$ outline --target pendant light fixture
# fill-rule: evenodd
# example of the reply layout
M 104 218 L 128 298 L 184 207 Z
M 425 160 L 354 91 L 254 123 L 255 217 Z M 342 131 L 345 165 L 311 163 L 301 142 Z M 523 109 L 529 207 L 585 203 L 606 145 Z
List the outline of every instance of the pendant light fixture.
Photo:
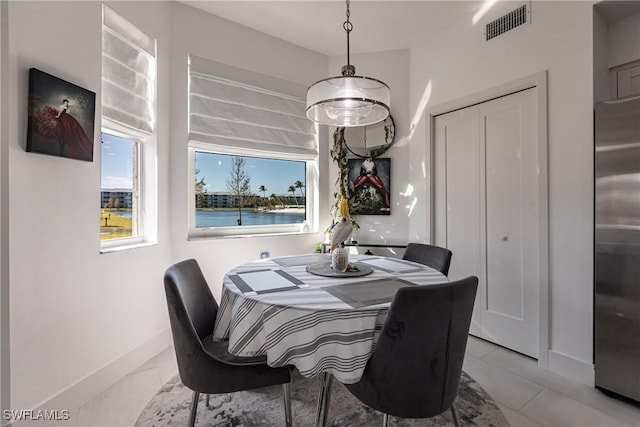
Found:
M 353 127 L 370 125 L 384 120 L 389 116 L 390 94 L 389 87 L 382 81 L 369 77 L 355 75 L 355 67 L 350 64 L 350 33 L 353 28 L 350 18 L 350 1 L 346 0 L 346 21 L 342 24 L 347 36 L 347 64 L 342 67 L 342 75 L 321 80 L 313 84 L 307 91 L 307 107 L 306 114 L 309 119 L 320 124 L 341 127 Z

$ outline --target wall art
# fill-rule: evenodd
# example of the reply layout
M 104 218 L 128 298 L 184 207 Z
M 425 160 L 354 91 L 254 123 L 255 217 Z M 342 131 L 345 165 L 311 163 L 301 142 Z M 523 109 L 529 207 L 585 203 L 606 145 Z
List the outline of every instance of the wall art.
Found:
M 95 93 L 34 68 L 30 68 L 29 75 L 28 123 L 26 151 L 46 154 L 88 161 L 93 161 L 93 149 L 95 110 Z
M 368 158 L 364 159 L 348 159 L 349 171 L 349 181 L 350 205 L 353 206 L 354 213 L 358 215 L 390 215 L 391 211 L 390 188 L 390 158 L 377 158 L 375 159 Z

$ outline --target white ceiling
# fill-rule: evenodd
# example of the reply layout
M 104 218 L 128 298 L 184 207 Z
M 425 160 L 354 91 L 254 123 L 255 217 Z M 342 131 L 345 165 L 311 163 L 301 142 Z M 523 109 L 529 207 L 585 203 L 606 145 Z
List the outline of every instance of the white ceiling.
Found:
M 326 55 L 346 55 L 346 36 L 342 26 L 345 19 L 346 5 L 344 0 L 180 0 L 186 4 L 259 31 Z M 351 36 L 351 53 L 373 52 L 409 48 L 416 35 L 435 34 L 445 26 L 468 23 L 476 12 L 485 4 L 485 0 L 351 0 L 351 21 L 353 25 Z M 605 0 L 596 2 L 596 7 L 608 23 L 640 12 L 640 0 Z M 496 0 L 501 3 L 510 2 L 518 5 L 529 0 Z M 490 15 L 501 5 L 495 5 L 486 15 Z
M 326 55 L 346 55 L 346 35 L 342 25 L 346 18 L 346 2 L 341 0 L 249 1 L 242 0 L 226 1 L 185 0 L 184 3 L 259 31 Z M 436 32 L 443 27 L 466 18 L 470 19 L 482 6 L 483 1 L 434 1 L 420 0 L 406 1 L 398 0 L 376 1 L 352 0 L 350 6 L 353 29 L 350 38 L 352 53 L 373 52 L 409 48 L 412 40 L 418 29 Z

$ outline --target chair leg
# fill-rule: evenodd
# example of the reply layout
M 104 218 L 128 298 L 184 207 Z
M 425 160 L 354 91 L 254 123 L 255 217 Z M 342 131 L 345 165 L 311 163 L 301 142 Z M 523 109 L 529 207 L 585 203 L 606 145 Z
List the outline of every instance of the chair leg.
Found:
M 206 407 L 209 408 L 210 404 L 210 395 L 208 394 L 206 394 Z
M 285 418 L 285 423 L 286 427 L 292 427 L 292 421 L 291 400 L 290 383 L 284 383 L 283 386 L 284 396 Z
M 330 400 L 331 388 L 333 377 L 330 373 L 324 372 L 321 376 L 320 383 L 320 387 L 317 408 L 315 427 L 325 427 L 328 415 Z
M 383 413 L 383 427 L 388 427 L 389 425 L 389 415 L 385 413 Z
M 460 427 L 460 423 L 458 418 L 457 413 L 453 404 L 451 406 L 451 411 L 454 424 L 456 427 Z
M 194 427 L 195 423 L 197 407 L 200 393 L 194 390 L 191 405 L 189 420 L 189 424 L 187 424 L 191 427 Z

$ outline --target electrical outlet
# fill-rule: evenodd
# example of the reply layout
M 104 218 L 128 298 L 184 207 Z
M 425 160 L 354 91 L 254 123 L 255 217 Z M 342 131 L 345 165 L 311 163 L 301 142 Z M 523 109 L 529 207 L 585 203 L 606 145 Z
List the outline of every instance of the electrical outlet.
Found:
M 265 259 L 270 258 L 270 254 L 269 251 L 262 251 L 260 255 L 261 260 L 262 259 Z

